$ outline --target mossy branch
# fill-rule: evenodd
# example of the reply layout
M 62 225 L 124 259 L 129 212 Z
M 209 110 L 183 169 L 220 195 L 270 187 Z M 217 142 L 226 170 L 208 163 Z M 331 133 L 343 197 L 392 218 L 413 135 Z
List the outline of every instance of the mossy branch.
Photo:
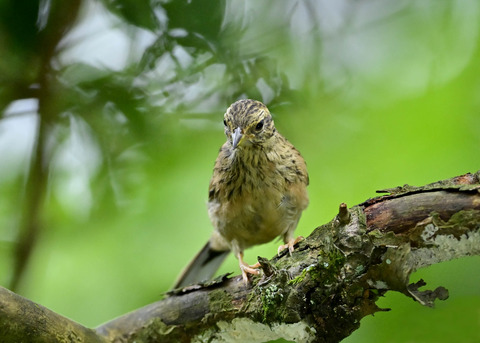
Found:
M 9 332 L 19 339 L 42 327 L 41 332 L 53 335 L 67 330 L 71 337 L 84 337 L 83 342 L 134 342 L 246 341 L 261 342 L 282 337 L 302 342 L 338 342 L 359 327 L 360 318 L 380 310 L 376 305 L 377 299 L 389 290 L 399 291 L 423 305 L 433 306 L 435 299 L 445 300 L 449 293 L 443 286 L 431 291 L 419 289 L 426 284 L 423 279 L 411 284 L 409 278 L 412 272 L 426 266 L 464 256 L 480 255 L 480 193 L 479 172 L 457 177 L 421 187 L 405 186 L 386 190 L 389 194 L 369 200 L 350 209 L 344 204 L 340 205 L 339 214 L 330 222 L 314 230 L 310 236 L 298 244 L 292 256 L 280 255 L 270 260 L 259 258 L 265 275 L 254 278 L 249 286 L 245 286 L 240 277 L 229 278 L 225 275 L 209 283 L 195 285 L 172 292 L 162 300 L 113 320 L 92 331 L 82 327 L 4 289 L 0 291 L 0 327 L 9 327 Z M 22 308 L 26 316 L 19 316 L 17 312 L 8 309 Z M 42 325 L 46 323 L 69 323 L 64 325 Z M 0 331 L 0 340 L 4 342 L 5 333 Z M 35 342 L 48 342 L 38 338 Z
M 106 343 L 108 340 L 95 332 L 94 330 L 86 328 L 79 324 L 27 299 L 16 294 L 0 286 L 0 342 L 27 342 L 32 343 L 65 342 Z

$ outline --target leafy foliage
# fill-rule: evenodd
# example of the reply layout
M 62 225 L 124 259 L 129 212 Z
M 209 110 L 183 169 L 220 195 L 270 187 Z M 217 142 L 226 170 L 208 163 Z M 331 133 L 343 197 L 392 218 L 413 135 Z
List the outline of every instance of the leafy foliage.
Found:
M 333 4 L 316 1 L 175 0 L 29 1 L 0 0 L 0 179 L 0 281 L 42 301 L 46 305 L 93 324 L 156 298 L 200 246 L 194 244 L 209 237 L 209 225 L 203 205 L 211 167 L 222 140 L 221 114 L 233 100 L 246 97 L 262 100 L 272 109 L 279 128 L 301 150 L 307 161 L 312 182 L 310 189 L 312 211 L 306 213 L 299 230 L 309 231 L 336 211 L 338 202 L 361 202 L 374 190 L 408 182 L 421 184 L 478 169 L 478 106 L 479 8 L 476 1 L 412 2 L 389 3 L 344 1 Z M 146 286 L 131 281 L 117 282 L 129 273 Z M 90 306 L 75 292 L 87 292 L 91 298 Z M 90 310 L 93 303 L 105 309 L 93 315 Z M 260 254 L 271 254 L 273 250 L 268 248 Z M 112 292 L 110 284 L 121 284 Z M 130 293 L 140 287 L 146 292 Z

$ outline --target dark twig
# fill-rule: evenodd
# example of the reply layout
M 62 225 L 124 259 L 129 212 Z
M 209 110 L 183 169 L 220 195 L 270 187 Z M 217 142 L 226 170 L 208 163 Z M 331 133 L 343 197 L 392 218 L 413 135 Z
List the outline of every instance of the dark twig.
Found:
M 10 283 L 10 289 L 14 290 L 18 289 L 38 237 L 41 231 L 42 221 L 41 215 L 45 197 L 50 160 L 46 150 L 48 130 L 58 116 L 54 104 L 54 95 L 52 91 L 52 86 L 55 81 L 55 74 L 51 66 L 53 60 L 58 52 L 57 48 L 60 41 L 72 26 L 76 19 L 81 2 L 80 0 L 67 2 L 52 3 L 49 9 L 48 20 L 45 27 L 39 31 L 37 38 L 40 49 L 38 53 L 41 58 L 40 69 L 37 79 L 38 89 L 38 108 L 36 136 L 34 140 L 34 148 L 31 155 L 25 190 L 23 196 L 23 205 L 18 233 L 17 243 L 14 254 L 14 264 L 12 276 Z M 27 88 L 26 92 L 31 93 Z

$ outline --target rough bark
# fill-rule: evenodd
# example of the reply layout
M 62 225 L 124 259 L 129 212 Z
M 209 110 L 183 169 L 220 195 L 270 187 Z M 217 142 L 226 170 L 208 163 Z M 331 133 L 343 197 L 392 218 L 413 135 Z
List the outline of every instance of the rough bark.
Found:
M 359 327 L 360 318 L 380 310 L 374 302 L 388 290 L 399 291 L 426 306 L 433 306 L 435 299 L 448 299 L 448 291 L 441 286 L 434 290 L 419 290 L 426 283 L 422 280 L 410 284 L 409 275 L 419 268 L 463 256 L 480 255 L 480 196 L 479 171 L 421 187 L 404 186 L 384 191 L 390 194 L 368 200 L 350 209 L 344 204 L 340 205 L 339 214 L 330 222 L 314 230 L 311 235 L 298 244 L 292 256 L 282 255 L 269 260 L 260 258 L 264 276 L 254 278 L 247 288 L 239 277 L 221 277 L 213 281 L 173 291 L 162 300 L 113 320 L 97 328 L 95 337 L 84 339 L 85 342 L 142 342 L 239 341 L 262 342 L 282 337 L 307 342 L 338 342 Z M 16 296 L 6 296 L 4 290 L 0 295 L 0 327 L 18 321 L 15 325 L 30 325 L 29 331 L 41 324 L 31 318 L 23 324 L 22 319 L 2 310 L 19 300 Z M 66 320 L 44 309 L 51 321 Z M 79 327 L 79 333 L 90 330 Z M 29 318 L 37 316 L 34 310 Z M 16 333 L 21 335 L 23 330 L 17 329 Z M 71 331 L 76 334 L 77 326 Z
M 28 342 L 32 343 L 63 342 L 75 342 L 104 343 L 108 342 L 106 338 L 99 336 L 94 330 L 86 328 L 79 324 L 27 299 L 16 294 L 0 286 L 0 342 Z

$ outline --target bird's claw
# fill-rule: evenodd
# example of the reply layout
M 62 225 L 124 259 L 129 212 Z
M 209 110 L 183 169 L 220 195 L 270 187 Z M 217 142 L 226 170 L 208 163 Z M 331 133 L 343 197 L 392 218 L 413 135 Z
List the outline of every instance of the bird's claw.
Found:
M 257 262 L 257 263 L 253 265 L 249 265 L 243 261 L 243 257 L 240 261 L 240 266 L 242 273 L 242 277 L 245 283 L 248 284 L 249 280 L 248 278 L 248 274 L 258 275 L 260 274 L 260 270 L 257 269 L 260 267 L 260 263 Z
M 277 255 L 280 255 L 283 251 L 284 250 L 288 248 L 289 255 L 291 255 L 292 254 L 294 250 L 294 246 L 299 242 L 305 238 L 302 236 L 298 236 L 297 238 L 289 240 L 286 244 L 282 245 L 280 245 L 277 251 Z

